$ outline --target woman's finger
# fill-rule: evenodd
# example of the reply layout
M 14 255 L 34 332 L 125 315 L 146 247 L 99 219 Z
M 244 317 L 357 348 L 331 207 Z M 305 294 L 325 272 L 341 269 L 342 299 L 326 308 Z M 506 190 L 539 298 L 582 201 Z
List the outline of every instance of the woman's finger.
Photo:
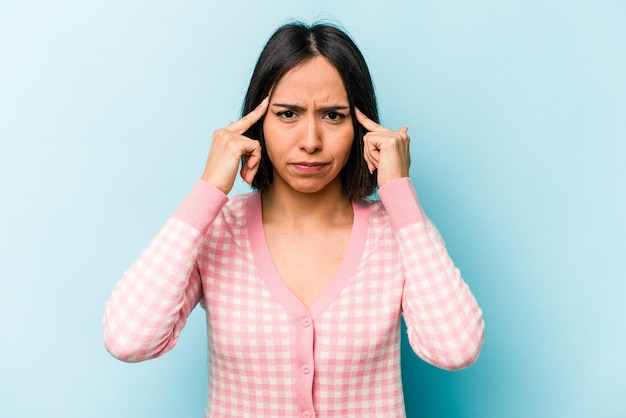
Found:
M 368 131 L 387 130 L 387 129 L 375 122 L 370 119 L 363 113 L 357 108 L 355 106 L 355 114 L 358 122 Z
M 364 138 L 364 158 L 368 166 L 369 171 L 372 172 L 378 168 L 380 159 L 380 151 L 377 145 L 371 141 L 373 139 L 370 134 L 366 134 Z
M 269 97 L 266 97 L 256 108 L 246 115 L 237 121 L 230 123 L 225 129 L 232 132 L 239 134 L 243 134 L 245 132 L 264 116 L 268 108 L 269 101 Z
M 261 150 L 258 141 L 256 145 L 252 151 L 248 153 L 243 156 L 243 161 L 240 172 L 240 176 L 246 183 L 251 184 L 258 170 L 261 158 Z
M 364 154 L 363 156 L 366 163 L 371 174 L 377 168 L 377 164 L 374 160 L 367 145 L 364 145 Z

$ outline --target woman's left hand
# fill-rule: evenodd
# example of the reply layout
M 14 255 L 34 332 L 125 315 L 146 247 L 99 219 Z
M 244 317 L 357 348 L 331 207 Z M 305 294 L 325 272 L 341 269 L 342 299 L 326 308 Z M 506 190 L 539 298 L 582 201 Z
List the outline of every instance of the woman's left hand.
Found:
M 404 127 L 396 131 L 383 127 L 370 119 L 359 110 L 355 108 L 356 119 L 363 127 L 369 131 L 364 137 L 364 158 L 371 172 L 377 169 L 377 180 L 379 188 L 392 181 L 409 176 L 410 158 L 410 150 L 409 146 L 410 138 L 407 134 L 408 127 Z

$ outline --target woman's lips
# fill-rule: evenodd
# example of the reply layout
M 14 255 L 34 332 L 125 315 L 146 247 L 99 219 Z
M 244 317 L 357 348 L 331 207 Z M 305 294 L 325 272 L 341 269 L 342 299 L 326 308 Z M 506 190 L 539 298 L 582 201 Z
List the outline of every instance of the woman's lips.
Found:
M 315 162 L 300 161 L 292 163 L 292 165 L 297 171 L 305 173 L 315 173 L 321 171 L 325 166 L 326 168 L 327 163 L 314 161 Z

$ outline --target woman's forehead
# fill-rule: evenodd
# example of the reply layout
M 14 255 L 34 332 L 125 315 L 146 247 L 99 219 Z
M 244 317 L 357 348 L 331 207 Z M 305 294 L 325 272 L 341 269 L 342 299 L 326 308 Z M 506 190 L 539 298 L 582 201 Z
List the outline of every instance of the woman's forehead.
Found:
M 316 57 L 294 67 L 283 76 L 272 90 L 271 95 L 273 100 L 286 100 L 292 104 L 302 104 L 309 103 L 313 100 L 318 104 L 322 105 L 331 103 L 335 105 L 337 101 L 343 101 L 348 99 L 346 90 L 340 75 L 336 68 L 325 57 Z

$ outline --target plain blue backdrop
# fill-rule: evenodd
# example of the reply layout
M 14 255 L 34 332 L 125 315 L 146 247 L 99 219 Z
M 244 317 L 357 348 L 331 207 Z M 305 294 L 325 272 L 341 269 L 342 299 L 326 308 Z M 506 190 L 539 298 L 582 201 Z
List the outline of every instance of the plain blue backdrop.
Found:
M 232 1 L 2 0 L 0 10 L 0 417 L 201 417 L 206 397 L 206 337 L 201 310 L 194 311 L 176 349 L 159 359 L 140 364 L 126 364 L 109 357 L 102 344 L 101 320 L 104 304 L 116 282 L 166 220 L 202 172 L 212 132 L 237 118 L 253 65 L 270 32 L 289 19 L 330 19 L 350 32 L 368 60 L 377 90 L 383 124 L 396 129 L 408 123 L 412 140 L 411 176 L 427 212 L 441 230 L 449 249 L 484 310 L 487 341 L 476 365 L 456 373 L 437 370 L 416 358 L 403 343 L 403 373 L 409 418 L 626 417 L 626 279 L 623 268 L 626 248 L 626 2 L 586 0 L 367 1 Z

